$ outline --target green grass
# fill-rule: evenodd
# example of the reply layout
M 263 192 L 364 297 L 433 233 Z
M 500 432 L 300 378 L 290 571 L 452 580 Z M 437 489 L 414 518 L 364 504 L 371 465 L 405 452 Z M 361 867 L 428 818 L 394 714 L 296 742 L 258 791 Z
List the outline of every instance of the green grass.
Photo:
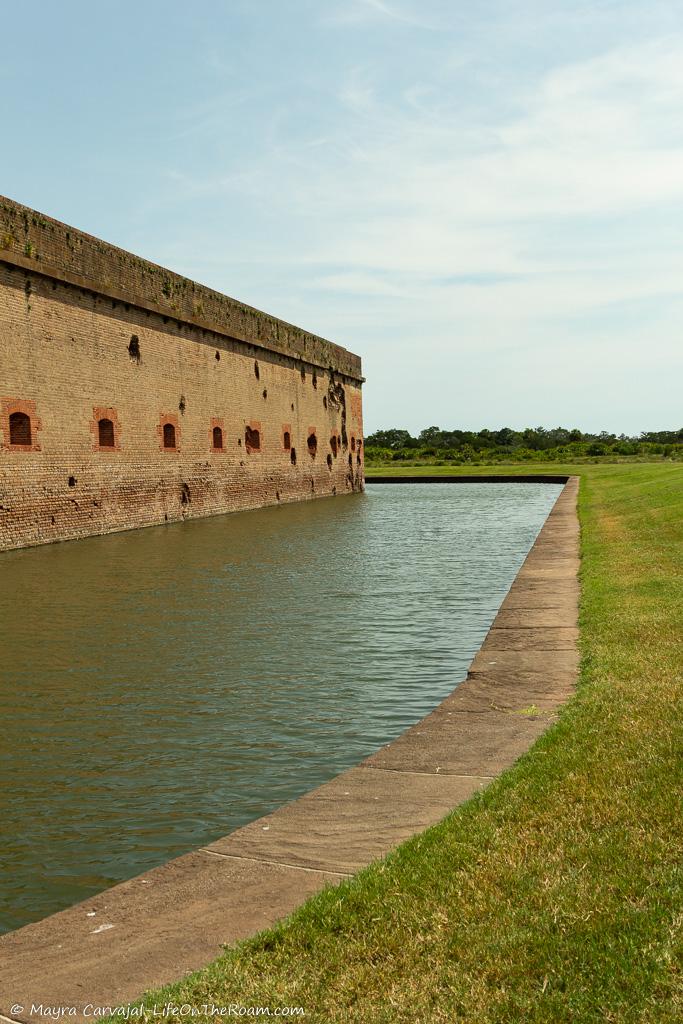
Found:
M 579 472 L 582 534 L 581 675 L 577 694 L 564 708 L 558 721 L 511 770 L 436 826 L 337 888 L 324 890 L 277 927 L 231 949 L 205 969 L 149 998 L 158 1002 L 304 1006 L 307 1020 L 330 1022 L 511 1022 L 670 1022 L 683 1020 L 682 958 L 683 770 L 681 689 L 683 466 L 662 465 L 534 467 L 538 472 Z

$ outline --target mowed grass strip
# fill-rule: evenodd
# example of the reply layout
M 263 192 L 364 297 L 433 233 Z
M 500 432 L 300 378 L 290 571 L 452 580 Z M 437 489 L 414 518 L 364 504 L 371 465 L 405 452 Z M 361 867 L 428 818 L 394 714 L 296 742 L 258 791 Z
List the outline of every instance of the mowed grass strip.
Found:
M 553 471 L 579 472 L 582 478 L 579 502 L 582 528 L 581 677 L 577 695 L 563 708 L 558 721 L 512 769 L 440 823 L 340 886 L 323 891 L 278 926 L 232 948 L 205 969 L 149 997 L 147 1002 L 261 1006 L 304 1006 L 307 1020 L 330 1022 L 578 1022 L 662 1022 L 683 1020 L 682 959 L 683 894 L 682 619 L 683 468 L 673 465 L 553 467 Z

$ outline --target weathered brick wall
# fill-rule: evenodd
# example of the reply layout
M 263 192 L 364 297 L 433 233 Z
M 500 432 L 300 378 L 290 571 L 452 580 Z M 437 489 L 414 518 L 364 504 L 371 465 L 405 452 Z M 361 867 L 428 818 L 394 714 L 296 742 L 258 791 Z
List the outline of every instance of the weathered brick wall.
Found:
M 284 325 L 276 351 L 261 336 L 279 322 L 265 316 L 262 328 L 257 314 L 246 319 L 247 330 L 228 318 L 209 327 L 166 309 L 155 294 L 143 293 L 139 276 L 112 287 L 113 270 L 102 265 L 102 288 L 72 260 L 69 271 L 47 249 L 18 252 L 14 243 L 0 251 L 0 550 L 301 499 L 347 493 L 363 487 L 362 420 L 360 360 L 347 351 L 299 330 L 285 337 Z M 175 434 L 176 448 L 164 448 L 164 425 Z M 17 429 L 30 422 L 30 444 Z M 101 446 L 98 422 L 108 420 Z M 312 432 L 318 441 L 315 452 L 308 448 Z
M 326 367 L 330 366 L 355 378 L 361 378 L 361 362 L 358 356 L 337 345 L 152 263 L 60 222 L 0 196 L 0 256 L 28 269 L 46 270 L 60 278 L 80 286 L 90 287 L 110 297 L 137 304 L 142 307 L 244 340 Z

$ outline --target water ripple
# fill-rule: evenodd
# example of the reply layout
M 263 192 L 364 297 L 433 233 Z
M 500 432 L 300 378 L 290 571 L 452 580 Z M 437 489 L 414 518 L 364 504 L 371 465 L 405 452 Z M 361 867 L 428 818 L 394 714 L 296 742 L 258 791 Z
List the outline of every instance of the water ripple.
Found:
M 0 931 L 18 927 L 215 838 L 297 796 L 356 762 L 432 709 L 462 677 L 560 489 L 538 484 L 370 485 L 366 494 L 279 507 L 2 555 L 0 701 L 7 740 L 0 755 L 5 833 L 0 891 Z

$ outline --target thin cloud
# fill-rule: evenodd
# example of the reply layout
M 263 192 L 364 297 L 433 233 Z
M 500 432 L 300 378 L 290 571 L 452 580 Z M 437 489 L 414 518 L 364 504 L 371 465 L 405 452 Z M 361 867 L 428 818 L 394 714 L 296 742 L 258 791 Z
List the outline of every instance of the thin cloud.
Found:
M 338 5 L 332 12 L 328 12 L 322 19 L 323 24 L 343 26 L 358 26 L 385 21 L 389 21 L 408 26 L 432 29 L 435 25 L 416 12 L 416 10 L 388 3 L 384 0 L 352 0 Z

